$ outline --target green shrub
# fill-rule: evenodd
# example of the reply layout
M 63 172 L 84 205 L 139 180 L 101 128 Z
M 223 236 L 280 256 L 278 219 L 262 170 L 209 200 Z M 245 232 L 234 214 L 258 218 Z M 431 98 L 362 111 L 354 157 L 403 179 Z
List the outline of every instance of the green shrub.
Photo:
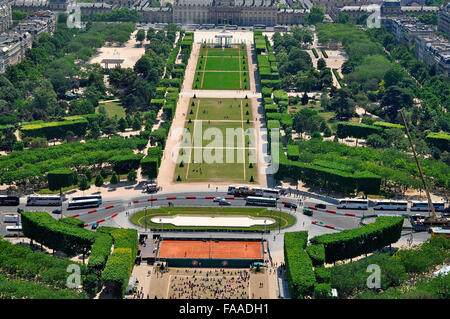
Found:
M 323 244 L 325 248 L 326 263 L 331 263 L 339 260 L 353 258 L 382 248 L 390 244 L 398 241 L 401 235 L 404 217 L 391 217 L 384 216 L 376 218 L 376 222 L 361 227 L 332 234 L 326 234 L 314 237 L 310 241 L 314 244 Z
M 305 250 L 308 234 L 305 230 L 301 232 L 288 232 L 284 234 L 284 252 L 286 269 L 286 273 L 289 290 L 292 298 L 303 298 L 307 296 L 312 296 L 315 282 L 315 276 L 312 267 L 312 263 Z
M 331 281 L 331 272 L 330 268 L 326 268 L 322 266 L 320 267 L 316 267 L 314 271 L 315 273 L 317 283 L 330 283 Z
M 325 249 L 323 245 L 311 245 L 306 247 L 306 251 L 311 259 L 312 262 L 314 267 L 320 266 L 324 264 L 325 260 Z
M 331 285 L 328 283 L 316 283 L 314 286 L 314 298 L 317 299 L 330 299 L 332 298 L 331 291 Z

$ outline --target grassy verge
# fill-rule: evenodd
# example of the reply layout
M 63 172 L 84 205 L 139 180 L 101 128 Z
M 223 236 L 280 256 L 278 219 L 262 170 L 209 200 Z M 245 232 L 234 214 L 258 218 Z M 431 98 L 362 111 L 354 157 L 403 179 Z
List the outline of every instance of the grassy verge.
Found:
M 132 215 L 130 219 L 132 223 L 142 227 L 146 224 L 148 228 L 157 228 L 187 230 L 210 230 L 215 229 L 250 230 L 275 230 L 279 228 L 283 229 L 291 226 L 295 223 L 296 219 L 294 216 L 281 212 L 273 211 L 263 208 L 233 207 L 235 208 L 227 207 L 160 207 L 162 208 L 148 210 L 139 212 Z M 250 227 L 229 227 L 211 226 L 201 227 L 189 226 L 183 227 L 166 224 L 152 223 L 151 218 L 162 216 L 166 217 L 175 215 L 203 215 L 208 216 L 219 215 L 223 216 L 244 215 L 252 217 L 267 217 L 275 220 L 274 224 L 265 226 L 261 225 L 258 225 Z

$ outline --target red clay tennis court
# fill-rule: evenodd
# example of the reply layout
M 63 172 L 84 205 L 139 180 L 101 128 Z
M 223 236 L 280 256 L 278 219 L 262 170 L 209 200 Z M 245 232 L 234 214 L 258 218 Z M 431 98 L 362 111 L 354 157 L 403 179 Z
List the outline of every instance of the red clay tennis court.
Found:
M 159 252 L 159 258 L 179 258 L 220 259 L 263 259 L 261 242 L 257 241 L 194 241 L 172 240 L 163 240 L 160 245 Z

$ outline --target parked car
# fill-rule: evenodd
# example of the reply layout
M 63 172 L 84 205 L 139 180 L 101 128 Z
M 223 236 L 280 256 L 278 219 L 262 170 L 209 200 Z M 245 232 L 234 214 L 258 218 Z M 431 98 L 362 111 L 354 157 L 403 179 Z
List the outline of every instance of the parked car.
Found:
M 219 201 L 219 205 L 223 205 L 227 206 L 231 205 L 231 202 L 227 201 L 223 199 Z
M 17 213 L 20 213 L 24 211 L 24 209 L 22 208 L 17 208 Z
M 214 197 L 213 202 L 220 202 L 221 200 L 225 200 L 221 197 Z
M 310 209 L 307 208 L 303 209 L 303 214 L 308 216 L 312 216 L 313 215 L 313 211 Z
M 98 223 L 94 223 L 93 225 L 92 223 L 91 229 L 94 230 L 98 228 Z
M 292 208 L 297 209 L 297 205 L 295 203 L 291 203 L 287 202 L 284 204 L 284 207 L 288 208 Z
M 316 204 L 315 207 L 317 208 L 326 209 L 326 205 L 324 204 Z
M 61 214 L 62 212 L 62 210 L 60 209 L 56 209 L 51 212 L 54 214 Z

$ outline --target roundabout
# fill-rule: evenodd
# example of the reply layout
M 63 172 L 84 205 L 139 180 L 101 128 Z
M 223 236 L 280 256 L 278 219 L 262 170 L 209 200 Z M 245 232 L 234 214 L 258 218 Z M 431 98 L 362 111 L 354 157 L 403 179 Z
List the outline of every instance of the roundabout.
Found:
M 158 230 L 185 231 L 189 230 L 196 231 L 220 230 L 225 231 L 229 230 L 256 231 L 268 231 L 278 229 L 282 229 L 290 227 L 296 223 L 296 217 L 287 213 L 263 208 L 233 207 L 162 207 L 158 208 L 145 210 L 134 213 L 130 218 L 130 222 L 138 226 Z

